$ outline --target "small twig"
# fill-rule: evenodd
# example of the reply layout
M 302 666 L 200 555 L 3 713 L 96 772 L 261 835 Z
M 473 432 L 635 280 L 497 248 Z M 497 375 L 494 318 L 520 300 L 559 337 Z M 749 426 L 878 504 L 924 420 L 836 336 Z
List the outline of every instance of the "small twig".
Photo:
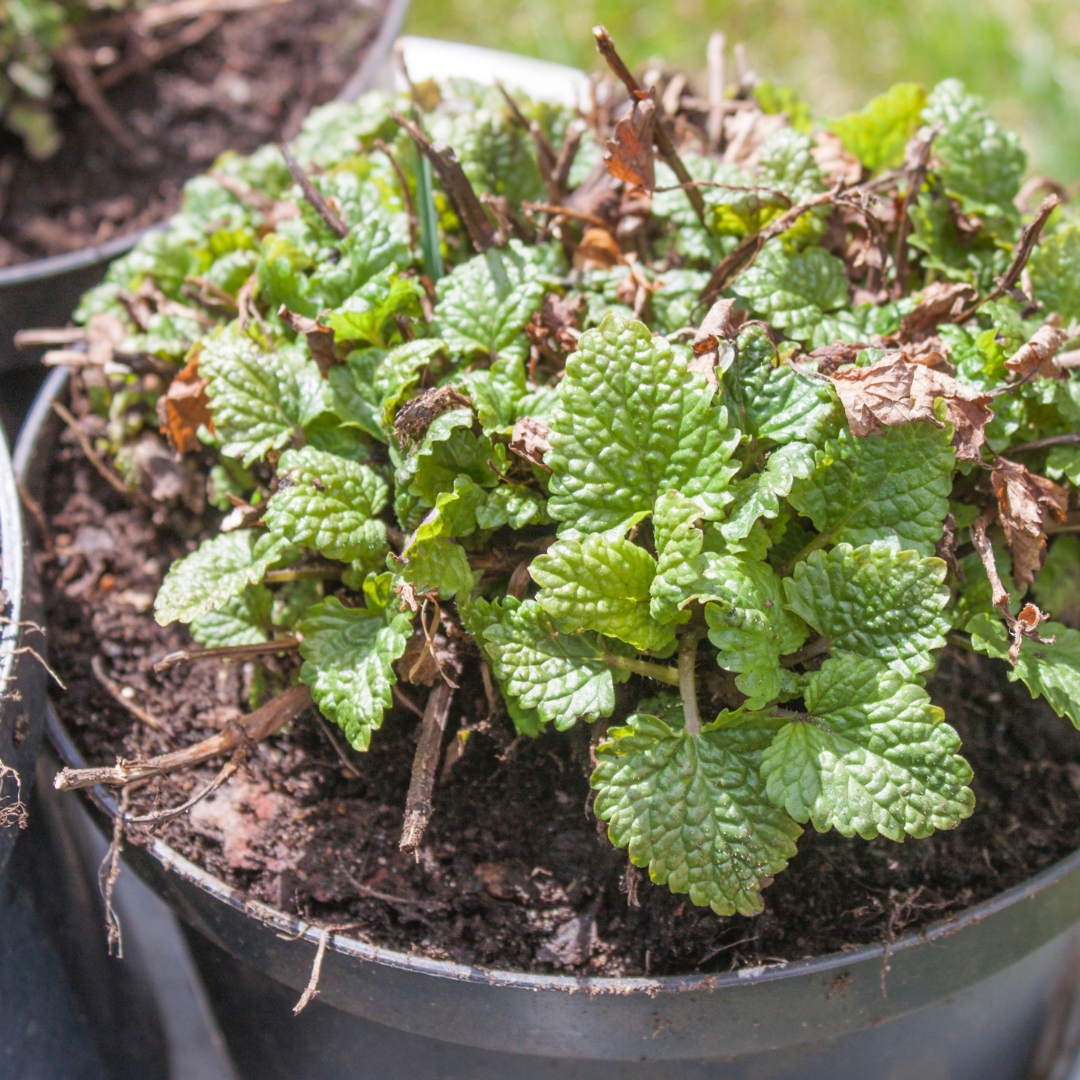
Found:
M 208 12 L 223 13 L 237 13 L 282 4 L 288 0 L 161 0 L 146 7 L 140 14 L 138 20 L 139 29 L 148 31 L 167 24 L 196 18 Z
M 353 764 L 349 761 L 344 751 L 333 734 L 328 724 L 319 711 L 315 710 L 314 714 L 318 725 L 336 753 L 343 766 L 354 779 L 358 779 L 360 774 Z
M 127 818 L 128 823 L 160 825 L 177 818 L 214 793 L 236 773 L 246 760 L 248 745 L 243 743 L 236 751 L 211 782 L 180 806 L 155 812 L 145 815 Z
M 720 262 L 699 294 L 699 299 L 705 303 L 711 303 L 736 276 L 750 267 L 763 247 L 768 241 L 789 229 L 797 219 L 815 207 L 833 202 L 843 187 L 839 184 L 830 191 L 817 194 L 786 211 L 763 230 L 744 239 Z
M 342 239 L 349 235 L 349 229 L 318 190 L 310 178 L 293 156 L 286 143 L 282 141 L 277 144 L 293 179 L 300 187 L 305 198 L 318 214 L 334 235 Z
M 496 243 L 496 229 L 487 216 L 481 203 L 450 145 L 442 141 L 433 144 L 419 125 L 395 110 L 391 110 L 391 116 L 410 136 L 419 150 L 431 163 L 439 178 L 440 182 L 453 201 L 470 240 L 476 250 L 481 254 Z
M 640 86 L 619 55 L 610 34 L 602 24 L 592 28 L 597 48 L 613 72 L 623 83 L 632 97 L 641 92 Z M 690 184 L 693 179 L 675 149 L 661 119 L 660 117 L 654 127 L 654 140 L 661 155 L 682 184 Z M 687 195 L 703 227 L 707 228 L 705 203 L 700 191 L 695 187 L 689 187 Z
M 598 216 L 578 211 L 560 204 L 552 204 L 526 201 L 521 204 L 524 210 L 534 213 L 541 212 L 582 221 L 599 228 L 610 229 L 610 224 Z
M 209 648 L 181 649 L 168 654 L 154 664 L 154 671 L 158 673 L 182 663 L 191 663 L 213 659 L 221 659 L 227 661 L 240 661 L 266 655 L 295 650 L 299 648 L 302 639 L 298 636 L 290 636 L 259 643 L 236 646 L 225 646 Z
M 20 500 L 27 512 L 33 520 L 45 551 L 51 556 L 55 550 L 55 545 L 44 513 L 39 503 L 35 500 L 22 482 L 18 480 L 16 484 Z
M 713 150 L 719 150 L 723 135 L 723 125 L 725 109 L 726 79 L 725 62 L 726 38 L 723 33 L 715 32 L 710 36 L 707 48 L 707 80 L 709 111 L 707 125 L 707 134 L 709 145 Z
M 109 956 L 115 955 L 119 959 L 123 959 L 123 951 L 121 927 L 112 902 L 115 885 L 121 869 L 120 859 L 123 848 L 125 832 L 125 821 L 129 792 L 125 790 L 121 793 L 119 811 L 114 818 L 112 838 L 107 852 L 98 870 L 99 887 L 105 908 L 105 919 L 107 931 L 107 946 Z
M 395 684 L 392 688 L 392 695 L 399 704 L 415 714 L 418 718 L 423 719 L 425 712 L 421 709 Z
M 89 56 L 85 50 L 76 45 L 70 45 L 55 54 L 61 65 L 76 96 L 121 147 L 131 153 L 138 153 L 141 144 L 134 134 L 120 119 L 105 98 L 92 70 Z
M 257 743 L 273 734 L 286 723 L 298 717 L 312 705 L 310 690 L 305 686 L 293 686 L 239 721 L 229 725 L 221 732 L 189 747 L 143 760 L 119 760 L 115 766 L 79 769 L 64 768 L 55 776 L 54 785 L 57 790 L 70 790 L 100 785 L 122 787 L 136 781 L 173 773 L 234 751 L 241 744 Z
M 405 172 L 395 156 L 387 145 L 381 139 L 376 139 L 373 144 L 373 149 L 380 151 L 389 161 L 397 179 L 400 188 L 407 217 L 409 233 L 409 245 L 411 250 L 416 250 L 418 246 L 418 229 L 419 225 L 414 202 Z
M 1043 438 L 1009 447 L 1007 452 L 1012 454 L 1036 450 L 1051 447 L 1065 445 L 1080 445 L 1080 433 L 1073 432 Z
M 133 700 L 129 700 L 123 693 L 124 688 L 106 674 L 100 655 L 95 654 L 91 661 L 91 670 L 96 679 L 114 700 L 142 722 L 157 730 L 165 730 L 165 725 L 154 715 L 140 706 Z
M 309 980 L 300 998 L 293 1008 L 293 1015 L 299 1015 L 310 1002 L 318 993 L 318 984 L 320 979 L 323 960 L 331 931 L 329 927 L 320 928 L 318 944 Z
M 993 289 L 986 297 L 975 302 L 971 307 L 957 315 L 953 321 L 962 322 L 974 315 L 983 304 L 995 300 L 1010 290 L 1020 278 L 1026 264 L 1048 218 L 1063 201 L 1059 194 L 1053 193 L 1043 200 L 1031 221 L 1021 231 L 1014 248 L 1012 261 Z
M 103 90 L 111 88 L 130 76 L 159 63 L 169 56 L 197 44 L 220 26 L 223 20 L 222 13 L 207 12 L 167 40 L 148 39 L 136 34 L 135 39 L 138 43 L 138 51 L 132 56 L 102 72 L 97 78 L 98 84 Z
M 61 328 L 38 328 L 18 330 L 14 336 L 14 345 L 16 349 L 74 344 L 87 341 L 87 331 L 85 327 L 63 327 Z
M 76 419 L 64 405 L 57 401 L 52 401 L 52 408 L 76 436 L 85 455 L 97 472 L 118 492 L 128 498 L 133 499 L 148 509 L 153 509 L 141 491 L 129 488 L 119 476 L 108 467 L 95 450 Z
M 443 735 L 455 690 L 445 682 L 439 682 L 431 690 L 424 713 L 419 740 L 413 763 L 411 779 L 406 804 L 400 849 L 419 858 L 418 850 L 432 813 L 432 796 Z
M 920 146 L 914 164 L 907 173 L 907 188 L 901 208 L 894 259 L 895 281 L 894 292 L 898 298 L 907 295 L 907 270 L 908 266 L 907 241 L 911 226 L 910 211 L 925 180 L 932 144 L 941 129 L 940 122 L 931 127 L 926 137 Z
M 577 154 L 584 133 L 588 130 L 588 126 L 583 120 L 575 119 L 568 124 L 561 149 L 555 165 L 553 178 L 559 197 L 556 201 L 560 203 L 564 200 L 567 192 L 570 171 Z

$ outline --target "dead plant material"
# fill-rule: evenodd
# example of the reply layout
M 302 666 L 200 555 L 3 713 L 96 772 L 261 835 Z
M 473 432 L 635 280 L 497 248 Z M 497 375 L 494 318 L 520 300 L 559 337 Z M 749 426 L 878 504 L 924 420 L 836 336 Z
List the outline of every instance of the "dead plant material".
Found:
M 911 228 L 910 211 L 926 178 L 932 145 L 941 129 L 941 124 L 934 124 L 920 140 L 913 139 L 907 146 L 906 165 L 907 187 L 901 208 L 894 256 L 895 278 L 895 294 L 898 298 L 908 295 L 908 260 L 907 241 Z
M 266 642 L 235 646 L 224 646 L 209 648 L 182 649 L 167 654 L 155 663 L 154 671 L 159 673 L 179 664 L 218 659 L 226 661 L 240 662 L 262 656 L 298 650 L 302 639 L 298 636 L 290 636 L 271 640 Z
M 115 491 L 151 510 L 150 502 L 140 490 L 129 488 L 123 481 L 104 461 L 94 448 L 77 420 L 65 406 L 58 401 L 52 401 L 52 407 L 76 437 L 87 459 L 99 474 Z
M 4 803 L 0 797 L 0 828 L 8 828 L 16 825 L 21 829 L 27 829 L 29 822 L 28 810 L 22 799 L 21 777 L 17 770 L 8 766 L 0 759 L 0 796 L 2 796 L 3 788 L 8 778 L 13 779 L 15 784 L 15 796 L 14 801 Z
M 143 147 L 134 133 L 120 119 L 106 99 L 93 73 L 91 57 L 86 50 L 72 43 L 55 54 L 73 91 L 80 101 L 94 116 L 101 125 L 120 146 L 130 153 L 137 154 Z
M 998 457 L 991 475 L 991 481 L 997 500 L 999 517 L 1013 561 L 1013 576 L 1018 588 L 1024 589 L 1032 583 L 1046 556 L 1046 535 L 1043 523 L 1048 519 L 1064 520 L 1068 509 L 1068 493 L 1051 480 L 1032 473 L 1023 465 Z
M 343 221 L 318 190 L 308 175 L 296 160 L 285 142 L 280 142 L 278 146 L 293 179 L 302 190 L 304 197 L 315 210 L 333 234 L 342 240 L 349 235 L 349 228 Z
M 1039 328 L 1031 339 L 1027 342 L 1011 357 L 1005 360 L 1004 366 L 1020 380 L 1024 381 L 1034 377 L 1057 379 L 1064 379 L 1068 377 L 1066 372 L 1055 362 L 1055 354 L 1070 336 L 1066 330 L 1048 323 Z
M 546 423 L 533 417 L 524 417 L 515 422 L 508 450 L 525 460 L 549 473 L 553 470 L 544 463 L 544 456 L 551 448 L 549 439 L 550 429 Z
M 95 655 L 91 661 L 91 670 L 98 682 L 109 694 L 115 701 L 139 720 L 155 730 L 162 730 L 166 728 L 159 719 L 150 712 L 137 704 L 134 699 L 134 691 L 129 687 L 124 687 L 106 674 L 100 655 Z
M 220 733 L 184 749 L 143 760 L 119 760 L 115 766 L 80 769 L 63 768 L 54 779 L 56 790 L 71 790 L 99 785 L 122 787 L 139 780 L 170 774 L 232 752 L 240 745 L 257 743 L 273 734 L 286 723 L 302 715 L 313 703 L 307 686 L 293 686 L 239 721 L 230 724 Z
M 323 380 L 328 379 L 330 370 L 334 366 L 343 362 L 335 343 L 335 334 L 331 328 L 322 325 L 318 320 L 291 312 L 283 303 L 278 312 L 279 317 L 296 333 L 304 336 L 311 355 L 318 367 Z
M 433 811 L 432 798 L 441 749 L 441 743 L 453 697 L 454 689 L 445 682 L 438 682 L 431 691 L 424 713 L 408 791 L 400 848 L 403 852 L 415 854 L 419 860 L 419 847 Z
M 428 390 L 407 402 L 397 412 L 394 422 L 395 435 L 400 445 L 405 448 L 421 440 L 433 422 L 444 413 L 461 408 L 473 408 L 472 400 L 455 388 L 445 386 Z
M 197 433 L 200 426 L 205 426 L 209 431 L 213 431 L 213 419 L 206 390 L 209 380 L 199 375 L 198 355 L 192 357 L 174 377 L 166 393 L 157 400 L 157 413 L 161 432 L 165 435 L 172 450 L 181 454 L 198 449 L 201 445 Z
M 655 87 L 646 94 L 640 91 L 632 95 L 632 105 L 629 115 L 619 120 L 616 124 L 612 138 L 606 143 L 604 158 L 609 174 L 617 179 L 651 193 L 655 187 L 654 153 L 653 147 L 656 107 Z

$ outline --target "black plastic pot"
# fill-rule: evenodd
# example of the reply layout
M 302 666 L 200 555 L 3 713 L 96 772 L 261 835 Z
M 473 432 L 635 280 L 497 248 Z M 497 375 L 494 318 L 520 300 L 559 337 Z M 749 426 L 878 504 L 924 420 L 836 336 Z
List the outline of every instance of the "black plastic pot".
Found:
M 41 659 L 44 655 L 43 638 L 37 626 L 40 620 L 40 598 L 36 577 L 23 532 L 20 501 L 5 439 L 0 431 L 0 602 L 0 762 L 18 773 L 23 803 L 29 802 L 33 780 L 34 766 L 42 731 L 45 670 Z M 0 879 L 20 829 L 18 823 L 0 826 Z M 16 793 L 15 777 L 9 776 L 0 782 L 0 809 L 10 805 Z
M 1080 851 L 1027 882 L 956 917 L 894 942 L 813 959 L 716 976 L 640 979 L 592 979 L 492 971 L 439 962 L 374 946 L 340 934 L 330 938 L 322 969 L 318 1000 L 296 1021 L 288 1009 L 308 979 L 320 933 L 291 916 L 249 899 L 159 842 L 129 853 L 130 864 L 185 922 L 226 1038 L 244 1076 L 329 1080 L 404 1075 L 445 1080 L 508 1077 L 642 1078 L 810 1078 L 1020 1080 L 1042 1041 L 1045 1056 L 1065 1037 L 1051 1022 L 1058 1004 L 1071 1002 L 1080 968 Z M 49 402 L 64 390 L 64 374 L 54 373 L 28 419 L 16 453 L 17 468 L 27 484 L 42 484 L 57 432 Z M 85 763 L 50 709 L 47 729 L 62 759 L 74 767 Z M 89 796 L 104 825 L 117 808 L 112 793 L 96 788 Z

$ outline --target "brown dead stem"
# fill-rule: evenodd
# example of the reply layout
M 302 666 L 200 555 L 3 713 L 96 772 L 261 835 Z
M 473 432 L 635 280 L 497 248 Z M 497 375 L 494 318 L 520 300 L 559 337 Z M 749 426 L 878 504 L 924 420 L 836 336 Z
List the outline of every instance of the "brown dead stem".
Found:
M 408 853 L 414 853 L 419 861 L 419 847 L 433 811 L 432 796 L 437 768 L 439 762 L 442 739 L 455 690 L 445 682 L 439 682 L 432 689 L 425 709 L 407 797 L 400 849 Z
M 299 164 L 285 142 L 279 142 L 278 147 L 293 179 L 300 187 L 305 198 L 336 237 L 343 239 L 349 235 L 349 228 L 317 189 L 309 176 Z
M 199 649 L 181 649 L 166 655 L 154 664 L 154 671 L 158 673 L 182 663 L 192 663 L 206 660 L 217 659 L 228 661 L 242 661 L 265 655 L 297 650 L 302 642 L 298 636 L 291 636 L 260 643 Z
M 139 720 L 156 730 L 164 730 L 164 726 L 158 718 L 135 702 L 124 695 L 123 691 L 130 688 L 123 687 L 106 673 L 100 655 L 95 655 L 91 661 L 91 669 L 94 676 L 99 683 L 115 701 Z

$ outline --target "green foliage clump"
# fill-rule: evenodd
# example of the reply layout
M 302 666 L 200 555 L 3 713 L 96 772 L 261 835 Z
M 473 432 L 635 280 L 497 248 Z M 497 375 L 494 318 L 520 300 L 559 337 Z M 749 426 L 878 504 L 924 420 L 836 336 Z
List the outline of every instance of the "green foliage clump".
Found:
M 460 192 L 430 182 L 390 112 L 413 104 L 381 95 L 316 111 L 295 143 L 296 156 L 348 235 L 303 197 L 275 148 L 225 159 L 187 187 L 186 205 L 167 231 L 149 236 L 83 299 L 79 320 L 117 319 L 129 335 L 118 353 L 197 371 L 208 417 L 189 421 L 229 525 L 172 566 L 156 601 L 159 622 L 185 621 L 204 645 L 251 644 L 285 629 L 301 636 L 299 678 L 358 751 L 376 738 L 397 679 L 423 681 L 409 643 L 436 659 L 434 612 L 458 655 L 486 665 L 520 735 L 611 723 L 596 749 L 594 811 L 652 879 L 723 915 L 761 911 L 761 891 L 795 853 L 802 826 L 899 841 L 957 826 L 975 807 L 959 740 L 925 686 L 946 641 L 1004 659 L 1010 674 L 1080 727 L 1080 629 L 1016 614 L 1027 590 L 1070 622 L 1080 607 L 1075 541 L 1057 535 L 1080 473 L 1070 435 L 1080 421 L 1080 382 L 1051 358 L 1072 341 L 1080 308 L 1078 225 L 1058 213 L 1030 262 L 1030 295 L 1012 286 L 983 302 L 1017 248 L 1023 152 L 953 80 L 930 92 L 905 83 L 829 127 L 869 184 L 856 199 L 836 190 L 822 132 L 778 87 L 758 93 L 766 136 L 738 161 L 682 147 L 691 174 L 706 180 L 701 217 L 660 161 L 655 195 L 611 189 L 616 209 L 590 210 L 584 222 L 521 205 L 547 199 L 537 145 L 494 91 L 455 85 L 420 120 L 453 148 L 465 177 L 493 210 L 493 242 L 477 244 L 463 226 Z M 896 214 L 910 177 L 899 169 L 908 140 L 940 124 L 913 215 L 905 278 L 895 276 Z M 573 117 L 568 109 L 517 102 L 558 148 Z M 610 131 L 587 132 L 570 188 L 584 184 Z M 119 370 L 97 402 L 105 415 L 142 377 Z M 608 257 L 595 257 L 596 235 L 598 213 L 610 214 Z M 112 447 L 156 421 L 147 403 Z M 156 298 L 150 318 L 133 322 L 131 294 Z M 618 230 L 619 200 L 633 199 L 636 230 Z M 998 563 L 974 553 L 988 525 Z M 424 277 L 435 245 L 445 275 Z M 1000 575 L 1013 593 L 1003 603 L 990 587 Z M 1027 367 L 1024 350 L 1050 341 Z

